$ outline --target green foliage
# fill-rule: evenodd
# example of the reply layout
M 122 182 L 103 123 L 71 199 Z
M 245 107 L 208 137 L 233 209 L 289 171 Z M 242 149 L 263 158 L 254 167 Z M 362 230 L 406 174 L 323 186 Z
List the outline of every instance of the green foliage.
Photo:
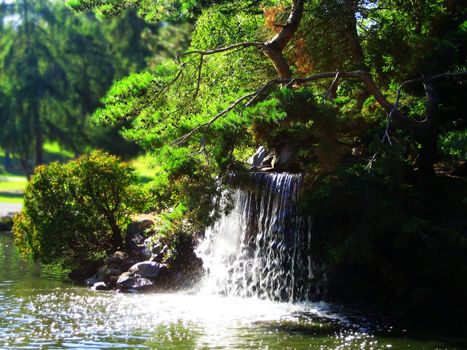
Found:
M 158 216 L 156 224 L 157 229 L 156 234 L 152 236 L 150 244 L 164 247 L 163 262 L 168 264 L 172 268 L 178 268 L 177 263 L 193 252 L 196 243 L 195 239 L 196 235 L 193 234 L 194 229 L 186 219 L 187 208 L 180 204 L 170 210 L 162 213 Z
M 150 22 L 160 21 L 166 19 L 172 19 L 184 14 L 186 14 L 194 8 L 198 1 L 194 0 L 157 0 L 153 1 L 141 0 L 112 1 L 104 0 L 68 0 L 67 5 L 71 8 L 78 11 L 89 9 L 93 9 L 99 16 L 103 17 L 115 15 L 122 13 L 125 9 L 132 8 L 138 8 L 138 14 Z
M 146 23 L 130 11 L 123 13 L 121 18 L 101 21 L 88 14 L 73 14 L 60 2 L 29 0 L 23 1 L 17 0 L 8 4 L 8 14 L 19 20 L 2 22 L 2 32 L 0 36 L 0 73 L 10 78 L 0 81 L 0 121 L 4 127 L 0 132 L 0 146 L 12 153 L 14 157 L 20 159 L 24 172 L 32 173 L 32 163 L 38 164 L 48 160 L 42 156 L 43 144 L 49 141 L 59 142 L 62 147 L 76 155 L 95 148 L 102 148 L 126 156 L 135 154 L 140 150 L 118 134 L 118 129 L 126 126 L 122 123 L 112 127 L 98 127 L 89 125 L 89 115 L 101 105 L 100 100 L 114 80 L 145 67 L 147 58 L 153 55 L 149 39 L 154 40 L 158 28 Z M 31 162 L 33 154 L 36 159 Z
M 84 261 L 95 259 L 122 246 L 122 230 L 129 221 L 130 216 L 144 205 L 140 190 L 133 184 L 135 177 L 133 169 L 107 153 L 96 152 L 65 164 L 54 163 L 38 167 L 26 189 L 23 211 L 15 217 L 13 230 L 16 244 L 24 255 L 32 257 L 45 263 L 60 263 L 65 267 L 76 268 Z
M 363 300 L 377 304 L 412 306 L 429 309 L 434 300 L 445 300 L 448 308 L 465 305 L 467 242 L 460 233 L 466 225 L 458 220 L 465 215 L 465 181 L 414 178 L 413 170 L 423 150 L 423 132 L 405 129 L 394 118 L 388 121 L 387 114 L 362 82 L 340 78 L 331 87 L 331 79 L 313 81 L 306 87 L 293 83 L 288 86 L 275 86 L 246 107 L 247 98 L 233 109 L 232 104 L 278 76 L 271 62 L 258 47 L 247 47 L 211 55 L 198 55 L 196 50 L 209 50 L 242 42 L 267 42 L 277 34 L 287 20 L 291 2 L 271 0 L 195 1 L 191 0 L 145 1 L 69 0 L 68 5 L 77 11 L 92 9 L 100 16 L 118 14 L 128 7 L 136 8 L 140 16 L 153 23 L 158 32 L 174 23 L 186 25 L 181 36 L 186 38 L 191 29 L 191 54 L 179 56 L 177 61 L 164 60 L 170 50 L 151 62 L 144 72 L 132 68 L 132 74 L 116 82 L 103 100 L 103 105 L 92 118 L 96 124 L 122 128 L 124 137 L 141 145 L 155 160 L 154 180 L 147 187 L 152 209 L 158 214 L 156 241 L 167 247 L 166 262 L 175 265 L 179 257 L 192 251 L 196 236 L 220 214 L 215 200 L 223 189 L 220 184 L 229 172 L 243 172 L 247 158 L 260 143 L 278 151 L 289 146 L 297 157 L 296 168 L 285 170 L 304 171 L 306 175 L 302 206 L 305 213 L 315 218 L 313 253 L 326 265 L 330 297 L 348 301 Z M 466 70 L 466 9 L 460 1 L 418 0 L 411 1 L 389 0 L 368 1 L 311 0 L 305 2 L 305 11 L 298 30 L 282 53 L 295 78 L 322 72 L 363 69 L 370 73 L 382 95 L 393 103 L 401 82 L 446 72 Z M 439 146 L 447 157 L 465 158 L 466 96 L 465 82 L 460 77 L 434 80 L 434 86 L 439 96 L 433 135 L 442 134 Z M 426 111 L 426 92 L 420 83 L 410 83 L 401 90 L 398 108 L 410 118 L 424 120 Z M 158 48 L 157 37 L 141 31 L 153 48 Z M 0 96 L 0 109 L 10 105 L 7 96 Z M 142 61 L 138 56 L 130 60 Z
M 456 159 L 463 160 L 467 160 L 467 130 L 463 130 L 461 131 L 452 131 L 445 134 L 441 136 L 440 142 L 441 146 L 441 149 L 443 153 L 452 157 Z
M 335 172 L 317 180 L 310 178 L 306 183 L 303 195 L 302 209 L 315 218 L 313 252 L 326 265 L 329 299 L 350 302 L 361 301 L 380 306 L 398 305 L 400 309 L 413 314 L 426 312 L 462 314 L 457 308 L 467 308 L 462 292 L 467 288 L 466 269 L 467 241 L 462 233 L 466 224 L 458 221 L 467 208 L 461 200 L 467 195 L 464 179 L 439 179 L 406 181 L 404 176 L 397 178 L 392 174 L 406 171 L 407 167 L 397 153 L 387 151 L 378 156 L 371 169 L 367 166 L 358 165 Z M 445 301 L 441 310 L 435 306 L 439 300 Z M 448 205 L 455 202 L 456 206 Z

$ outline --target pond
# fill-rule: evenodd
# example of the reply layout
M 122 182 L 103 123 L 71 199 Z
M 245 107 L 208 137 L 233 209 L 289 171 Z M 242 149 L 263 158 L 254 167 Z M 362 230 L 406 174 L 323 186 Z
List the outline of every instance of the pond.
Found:
M 114 292 L 95 292 L 69 282 L 59 270 L 40 267 L 34 264 L 21 262 L 9 236 L 2 234 L 0 238 L 0 349 L 178 349 L 353 349 L 461 349 L 455 345 L 442 342 L 410 339 L 406 337 L 391 335 L 391 325 L 376 326 L 364 320 L 356 321 L 332 311 L 330 305 L 309 303 L 299 304 L 273 302 L 251 298 L 231 298 L 191 292 L 168 294 L 122 294 Z

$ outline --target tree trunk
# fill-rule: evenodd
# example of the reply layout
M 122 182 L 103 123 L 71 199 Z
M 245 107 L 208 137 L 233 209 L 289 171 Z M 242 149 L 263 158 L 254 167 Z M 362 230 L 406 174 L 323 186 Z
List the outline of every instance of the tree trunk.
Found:
M 115 251 L 122 249 L 124 244 L 123 243 L 122 233 L 120 228 L 117 224 L 113 218 L 109 218 L 109 223 L 112 233 L 111 239 L 112 249 Z
M 39 106 L 36 100 L 32 107 L 33 121 L 33 129 L 35 141 L 34 151 L 35 159 L 35 166 L 38 166 L 44 163 L 43 154 L 43 146 L 44 142 L 43 138 L 42 127 L 39 114 Z
M 283 51 L 286 46 L 293 37 L 299 26 L 303 15 L 304 7 L 304 0 L 295 0 L 293 2 L 291 11 L 286 23 L 278 34 L 277 34 L 270 40 L 264 44 L 264 51 L 266 55 L 272 62 L 280 79 L 288 79 L 292 77 L 290 67 L 283 54 Z
M 10 152 L 7 150 L 5 150 L 4 165 L 5 170 L 7 170 L 7 171 L 11 169 L 11 161 Z
M 434 87 L 432 80 L 429 79 L 424 81 L 424 86 L 426 94 L 427 103 L 426 104 L 426 124 L 419 132 L 419 141 L 421 145 L 421 149 L 416 161 L 416 165 L 420 173 L 427 176 L 435 176 L 434 166 L 437 156 L 437 148 L 438 134 L 437 119 L 438 99 L 438 95 Z
M 356 15 L 358 4 L 353 0 L 347 0 L 346 4 L 344 4 L 343 11 L 346 12 L 345 20 L 345 24 L 349 53 L 351 56 L 353 65 L 353 69 L 366 69 L 364 59 L 364 55 L 357 29 L 357 24 Z
M 419 154 L 416 161 L 416 166 L 420 174 L 427 176 L 435 176 L 434 166 L 437 156 L 437 149 L 438 131 L 435 127 L 431 127 L 421 131 L 422 133 L 419 139 L 421 146 Z

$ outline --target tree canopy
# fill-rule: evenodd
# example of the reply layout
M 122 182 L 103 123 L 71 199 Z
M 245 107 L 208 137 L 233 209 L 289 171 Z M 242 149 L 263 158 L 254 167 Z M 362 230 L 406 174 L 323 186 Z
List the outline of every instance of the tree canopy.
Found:
M 132 72 L 139 71 L 148 65 L 148 58 L 153 56 L 151 47 L 157 40 L 158 27 L 145 22 L 130 11 L 125 12 L 121 17 L 102 21 L 89 14 L 74 14 L 60 2 L 32 0 L 1 1 L 0 28 L 0 73 L 2 77 L 0 84 L 0 119 L 2 123 L 0 147 L 20 159 L 24 171 L 31 174 L 33 166 L 44 162 L 43 144 L 48 141 L 56 141 L 63 148 L 77 155 L 90 148 L 101 147 L 120 154 L 127 154 L 136 148 L 121 138 L 116 130 L 122 126 L 93 128 L 89 122 L 89 116 L 101 105 L 100 100 L 114 81 Z M 118 149 L 120 142 L 125 146 Z
M 207 152 L 221 168 L 235 160 L 245 160 L 235 154 L 244 147 L 275 138 L 260 132 L 267 125 L 272 134 L 291 119 L 283 103 L 284 95 L 309 93 L 311 97 L 301 106 L 302 132 L 308 128 L 312 134 L 327 132 L 330 136 L 310 143 L 319 149 L 324 142 L 342 157 L 358 147 L 370 154 L 369 138 L 378 136 L 385 142 L 396 143 L 407 148 L 407 158 L 421 173 L 432 174 L 438 148 L 439 135 L 465 127 L 463 113 L 465 100 L 466 36 L 465 8 L 457 1 L 420 0 L 407 2 L 389 0 L 369 1 L 348 0 L 270 1 L 127 1 L 123 2 L 72 0 L 67 5 L 77 10 L 92 9 L 102 16 L 120 13 L 125 7 L 137 7 L 139 15 L 150 21 L 169 21 L 182 18 L 195 23 L 190 49 L 179 54 L 176 61 L 167 61 L 146 72 L 128 77 L 115 84 L 105 99 L 105 107 L 96 114 L 96 119 L 108 124 L 131 119 L 131 126 L 124 134 L 159 154 L 170 155 L 182 160 L 188 153 L 200 160 Z M 319 121 L 323 114 L 331 114 L 325 125 Z M 276 137 L 274 147 L 284 140 Z M 326 127 L 335 129 L 317 131 Z

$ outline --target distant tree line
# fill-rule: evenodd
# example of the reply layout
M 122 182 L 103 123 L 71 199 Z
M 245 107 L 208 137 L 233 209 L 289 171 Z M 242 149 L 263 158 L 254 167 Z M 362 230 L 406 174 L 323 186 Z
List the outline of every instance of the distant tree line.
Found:
M 97 127 L 89 122 L 89 117 L 101 104 L 100 100 L 115 81 L 130 73 L 140 71 L 165 55 L 174 55 L 169 49 L 159 42 L 159 31 L 164 35 L 167 25 L 148 24 L 138 17 L 134 11 L 127 11 L 122 17 L 110 20 L 102 20 L 91 14 L 74 15 L 61 1 L 37 0 L 0 1 L 0 148 L 19 160 L 24 173 L 30 174 L 34 167 L 44 162 L 44 142 L 55 141 L 63 148 L 77 155 L 93 148 L 101 148 L 125 156 L 132 154 L 138 149 L 136 145 L 121 138 L 118 131 L 125 123 L 110 127 Z M 186 40 L 182 32 L 179 37 L 171 36 L 168 41 L 180 40 L 181 46 Z

